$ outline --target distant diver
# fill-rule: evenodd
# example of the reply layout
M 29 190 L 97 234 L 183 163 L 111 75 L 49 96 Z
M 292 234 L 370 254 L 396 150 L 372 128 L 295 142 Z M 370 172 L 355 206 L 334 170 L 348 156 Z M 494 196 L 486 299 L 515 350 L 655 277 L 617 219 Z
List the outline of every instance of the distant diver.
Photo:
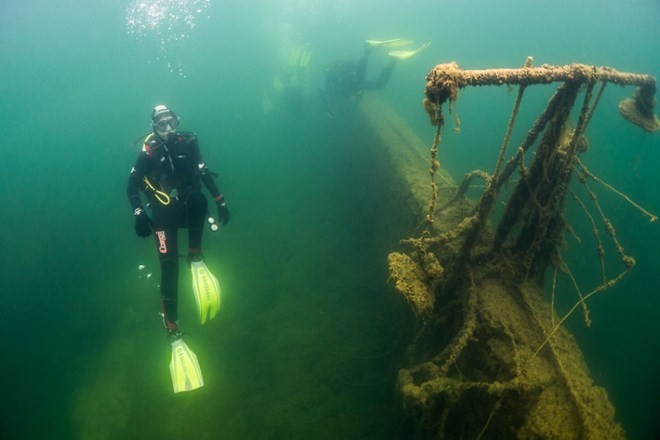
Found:
M 312 56 L 312 52 L 304 45 L 295 45 L 290 50 L 289 56 L 280 72 L 272 78 L 271 84 L 264 93 L 262 100 L 262 108 L 265 113 L 269 113 L 274 109 L 282 110 L 293 115 L 298 115 L 303 114 L 307 110 L 311 103 L 309 82 L 308 78 L 309 67 Z
M 157 105 L 151 115 L 153 132 L 148 135 L 129 176 L 127 188 L 127 194 L 135 219 L 135 230 L 138 236 L 145 238 L 153 234 L 161 268 L 160 294 L 161 298 L 161 314 L 167 335 L 172 339 L 172 358 L 170 366 L 174 392 L 189 391 L 203 386 L 203 379 L 196 356 L 185 343 L 177 322 L 177 306 L 179 267 L 178 256 L 178 228 L 188 228 L 188 246 L 187 261 L 190 265 L 193 282 L 193 291 L 201 324 L 215 317 L 220 307 L 220 283 L 205 265 L 201 250 L 203 225 L 208 220 L 217 230 L 217 225 L 208 214 L 206 197 L 201 192 L 202 182 L 214 199 L 217 207 L 218 222 L 225 226 L 229 220 L 230 214 L 225 201 L 214 180 L 214 174 L 208 168 L 202 157 L 196 134 L 192 132 L 176 132 L 180 120 L 172 110 L 164 105 Z M 142 204 L 140 192 L 146 195 L 153 219 L 148 216 Z
M 388 52 L 389 60 L 387 64 L 381 71 L 379 76 L 375 79 L 367 78 L 366 74 L 368 61 L 373 49 L 378 48 L 394 49 L 412 44 L 412 40 L 394 39 L 388 40 L 366 40 L 362 57 L 356 62 L 352 60 L 338 62 L 326 70 L 321 79 L 319 88 L 322 104 L 326 113 L 330 117 L 334 117 L 338 114 L 351 110 L 356 106 L 365 90 L 376 90 L 385 88 L 391 76 L 397 61 L 407 59 L 426 49 L 432 43 L 426 42 L 416 50 L 392 50 Z

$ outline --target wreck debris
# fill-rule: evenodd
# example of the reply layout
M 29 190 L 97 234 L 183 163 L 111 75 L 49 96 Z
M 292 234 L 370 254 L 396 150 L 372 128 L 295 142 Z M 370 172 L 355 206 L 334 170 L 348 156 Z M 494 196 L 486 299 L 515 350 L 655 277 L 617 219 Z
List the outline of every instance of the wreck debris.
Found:
M 406 409 L 417 425 L 419 438 L 624 438 L 624 432 L 614 418 L 614 410 L 604 389 L 594 385 L 574 338 L 561 326 L 576 309 L 582 308 L 587 326 L 591 323 L 586 300 L 618 283 L 635 265 L 635 259 L 626 253 L 612 225 L 586 180 L 600 182 L 656 221 L 653 215 L 591 173 L 578 157 L 590 148 L 585 133 L 607 83 L 638 87 L 633 97 L 620 103 L 620 112 L 628 120 L 653 133 L 660 125 L 655 114 L 655 79 L 650 76 L 619 72 L 611 68 L 581 65 L 532 67 L 531 56 L 520 69 L 461 70 L 456 63 L 438 65 L 427 75 L 426 96 L 423 106 L 436 130 L 431 151 L 431 193 L 426 230 L 418 237 L 402 241 L 408 252 L 390 254 L 390 277 L 421 319 L 417 336 L 409 349 L 408 365 L 399 372 L 399 386 Z M 443 105 L 452 106 L 465 86 L 506 85 L 520 86 L 493 172 L 476 171 L 467 174 L 452 199 L 437 208 L 438 190 L 433 176 L 440 168 L 438 157 L 444 120 Z M 602 275 L 601 283 L 584 291 L 559 252 L 566 232 L 574 234 L 563 215 L 568 194 L 583 208 L 590 220 L 597 243 Z M 556 83 L 560 85 L 509 160 L 505 160 L 525 89 L 531 85 Z M 467 204 L 463 196 L 475 176 L 485 181 L 484 193 L 460 223 L 445 221 L 442 213 L 451 204 Z M 555 317 L 556 272 L 567 273 L 579 297 L 572 308 L 561 317 Z M 608 277 L 604 258 L 605 252 L 598 224 L 602 224 L 622 264 L 617 274 Z M 548 268 L 554 268 L 550 305 L 545 301 L 544 278 Z M 591 208 L 570 188 L 573 174 L 590 199 Z M 505 205 L 502 214 L 492 215 L 498 196 Z M 571 111 L 579 106 L 575 127 L 570 122 Z M 507 181 L 514 187 L 508 192 L 503 189 Z M 518 180 L 510 182 L 517 171 Z

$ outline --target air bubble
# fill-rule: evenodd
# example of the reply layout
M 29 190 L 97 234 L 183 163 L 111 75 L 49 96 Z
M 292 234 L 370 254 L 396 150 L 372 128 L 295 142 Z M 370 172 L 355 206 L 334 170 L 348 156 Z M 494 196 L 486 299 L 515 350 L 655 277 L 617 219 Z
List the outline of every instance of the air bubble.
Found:
M 126 11 L 126 25 L 127 33 L 134 36 L 136 40 L 153 41 L 157 44 L 161 53 L 168 54 L 167 58 L 176 58 L 177 50 L 183 40 L 188 39 L 192 30 L 196 28 L 196 20 L 210 7 L 210 0 L 134 0 Z M 181 67 L 175 70 L 179 76 L 185 78 L 184 69 Z M 167 66 L 171 72 L 175 72 L 168 59 Z M 177 61 L 176 65 L 182 66 Z M 206 15 L 207 19 L 211 17 Z

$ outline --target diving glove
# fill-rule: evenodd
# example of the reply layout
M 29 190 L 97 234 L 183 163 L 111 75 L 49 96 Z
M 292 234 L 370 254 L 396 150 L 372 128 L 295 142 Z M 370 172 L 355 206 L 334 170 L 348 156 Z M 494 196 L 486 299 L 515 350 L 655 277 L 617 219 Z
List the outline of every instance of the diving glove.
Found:
M 216 202 L 218 210 L 218 222 L 223 225 L 227 224 L 230 218 L 230 213 L 227 207 L 223 196 L 221 195 L 216 198 Z
M 146 213 L 143 209 L 137 208 L 135 211 L 135 229 L 136 233 L 139 237 L 146 238 L 152 234 L 153 224 L 152 220 Z

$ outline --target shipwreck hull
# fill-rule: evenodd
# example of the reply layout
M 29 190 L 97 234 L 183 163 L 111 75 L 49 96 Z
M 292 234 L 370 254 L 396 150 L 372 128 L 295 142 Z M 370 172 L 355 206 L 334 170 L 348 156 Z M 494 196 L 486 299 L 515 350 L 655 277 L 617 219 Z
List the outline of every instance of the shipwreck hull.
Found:
M 594 385 L 580 351 L 573 337 L 563 328 L 556 332 L 552 340 L 538 355 L 532 356 L 552 329 L 551 312 L 538 285 L 527 283 L 515 285 L 508 277 L 482 273 L 473 273 L 474 282 L 447 293 L 447 306 L 437 313 L 436 321 L 425 326 L 410 351 L 411 366 L 400 370 L 398 384 L 406 411 L 415 421 L 418 438 L 606 438 L 624 438 L 623 430 L 614 420 L 614 410 L 604 389 Z M 438 334 L 453 336 L 445 343 L 437 344 Z M 462 317 L 460 324 L 451 320 L 452 316 Z M 429 353 L 429 346 L 438 348 L 436 353 Z

